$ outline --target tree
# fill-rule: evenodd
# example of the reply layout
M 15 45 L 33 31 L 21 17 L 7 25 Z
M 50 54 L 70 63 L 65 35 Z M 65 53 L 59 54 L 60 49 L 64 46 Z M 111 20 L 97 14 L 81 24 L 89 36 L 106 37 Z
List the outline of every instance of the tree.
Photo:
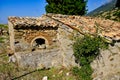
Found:
M 120 0 L 117 0 L 116 5 L 116 7 L 120 8 Z
M 46 0 L 47 4 L 48 3 L 45 8 L 47 13 L 53 13 L 60 14 L 73 15 L 84 15 L 86 12 L 86 6 L 87 0 Z

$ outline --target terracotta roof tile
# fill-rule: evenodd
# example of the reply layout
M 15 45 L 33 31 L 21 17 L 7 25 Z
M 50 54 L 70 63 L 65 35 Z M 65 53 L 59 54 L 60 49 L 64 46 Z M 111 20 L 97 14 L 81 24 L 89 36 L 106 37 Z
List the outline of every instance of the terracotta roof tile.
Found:
M 95 33 L 96 31 L 95 25 L 96 26 L 100 27 L 98 28 L 101 29 L 102 33 L 100 33 L 104 36 L 106 36 L 117 39 L 120 39 L 120 22 L 112 21 L 113 20 L 108 20 L 100 18 L 96 18 L 83 16 L 67 15 L 55 14 L 46 14 L 40 17 L 33 18 L 25 17 L 9 17 L 8 19 L 14 26 L 15 27 L 20 25 L 23 26 L 40 26 L 47 27 L 51 26 L 54 27 L 58 27 L 59 23 L 56 21 L 52 19 L 50 19 L 53 18 L 60 21 L 73 27 L 79 28 L 83 29 L 81 30 L 87 32 L 91 33 Z M 51 18 L 49 18 L 46 16 L 50 16 Z

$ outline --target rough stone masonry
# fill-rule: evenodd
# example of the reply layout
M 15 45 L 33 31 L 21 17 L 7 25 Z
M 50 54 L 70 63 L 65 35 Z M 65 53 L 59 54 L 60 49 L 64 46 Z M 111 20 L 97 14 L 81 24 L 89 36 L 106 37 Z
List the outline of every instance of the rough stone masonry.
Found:
M 69 68 L 69 67 L 78 66 L 78 65 L 79 64 L 75 63 L 75 59 L 73 55 L 72 45 L 74 42 L 74 38 L 78 36 L 82 36 L 79 32 L 91 34 L 95 34 L 96 32 L 96 26 L 99 30 L 99 35 L 109 38 L 111 40 L 117 41 L 118 42 L 116 45 L 120 46 L 119 44 L 120 38 L 120 23 L 110 20 L 99 18 L 88 17 L 82 16 L 68 15 L 54 14 L 46 14 L 44 15 L 36 18 L 32 17 L 33 18 L 27 17 L 9 17 L 8 20 L 9 27 L 10 41 L 10 45 L 11 49 L 15 52 L 14 55 L 19 66 L 23 67 L 42 68 L 59 67 L 63 66 Z M 115 48 L 115 51 L 114 48 L 110 47 L 110 50 L 112 50 L 112 52 L 108 51 L 102 51 L 101 53 L 102 57 L 99 58 L 101 59 L 97 59 L 93 62 L 92 66 L 95 71 L 93 74 L 94 79 L 95 78 L 99 78 L 102 76 L 98 76 L 99 74 L 103 74 L 102 77 L 104 76 L 107 76 L 109 74 L 104 70 L 110 69 L 114 71 L 114 73 L 120 72 L 120 70 L 118 66 L 120 66 L 120 58 L 119 60 L 117 55 L 117 59 L 112 59 L 112 55 L 116 56 L 115 55 L 111 53 L 114 53 L 120 56 L 120 51 L 119 47 Z M 110 65 L 118 69 L 114 69 L 108 68 L 109 66 L 107 65 Z M 113 61 L 115 60 L 115 66 L 113 62 Z M 103 65 L 105 66 L 103 67 L 99 67 Z M 98 62 L 102 60 L 102 62 Z M 117 70 L 116 72 L 113 70 Z M 117 49 L 117 52 L 113 52 L 116 51 Z M 104 57 L 107 56 L 109 57 Z M 103 63 L 104 61 L 104 65 Z

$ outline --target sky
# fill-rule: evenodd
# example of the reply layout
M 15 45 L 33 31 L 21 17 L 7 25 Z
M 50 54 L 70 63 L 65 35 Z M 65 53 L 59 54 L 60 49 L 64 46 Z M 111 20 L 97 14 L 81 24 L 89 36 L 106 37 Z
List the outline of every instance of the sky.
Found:
M 8 16 L 12 16 L 27 17 L 37 17 L 41 16 L 41 15 L 46 13 L 45 10 L 46 0 L 0 0 L 0 24 L 7 24 L 7 23 Z M 110 1 L 111 0 L 88 0 L 87 6 L 88 12 L 89 12 L 95 9 L 103 4 L 104 4 Z

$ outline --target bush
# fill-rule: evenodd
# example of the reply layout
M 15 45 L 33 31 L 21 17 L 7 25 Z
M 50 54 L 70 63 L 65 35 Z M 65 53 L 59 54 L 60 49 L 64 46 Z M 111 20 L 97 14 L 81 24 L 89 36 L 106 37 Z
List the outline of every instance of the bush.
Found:
M 100 49 L 105 49 L 109 46 L 108 45 L 105 41 L 104 38 L 103 38 L 99 36 L 95 37 L 85 36 L 82 38 L 78 38 L 74 44 L 73 47 L 74 52 L 74 56 L 75 56 L 78 62 L 82 62 L 80 63 L 84 65 L 85 62 L 88 63 L 92 62 L 95 57 L 99 54 L 99 49 L 102 48 Z
M 2 37 L 0 37 L 0 43 L 3 43 L 4 42 L 4 38 Z
M 113 15 L 114 16 L 120 17 L 120 11 L 116 11 Z
M 84 67 L 78 68 L 79 67 L 74 67 L 72 70 L 73 74 L 78 77 L 76 78 L 79 80 L 92 80 L 91 76 L 92 72 L 93 72 L 91 67 L 89 66 L 91 65 L 84 65 Z
M 105 42 L 105 39 L 99 36 L 92 37 L 87 35 L 82 38 L 80 38 L 76 39 L 76 41 L 73 46 L 74 55 L 76 59 L 76 62 L 80 64 L 81 68 L 81 69 L 78 70 L 77 74 L 80 76 L 81 80 L 91 80 L 92 78 L 90 77 L 92 73 L 92 68 L 91 70 L 90 64 L 96 57 L 99 53 L 100 51 L 100 49 L 104 49 L 108 48 L 108 43 Z M 76 70 L 74 70 L 78 68 L 74 68 L 73 71 L 73 73 L 77 73 L 76 72 Z

